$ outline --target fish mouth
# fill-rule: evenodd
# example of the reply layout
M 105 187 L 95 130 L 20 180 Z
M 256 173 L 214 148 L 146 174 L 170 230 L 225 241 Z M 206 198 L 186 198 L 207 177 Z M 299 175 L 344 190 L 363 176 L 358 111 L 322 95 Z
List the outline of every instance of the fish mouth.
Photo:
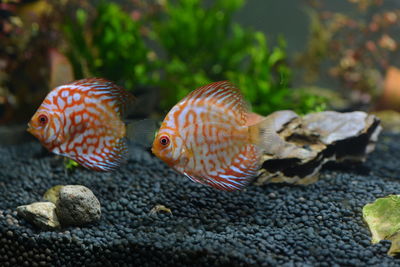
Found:
M 28 123 L 28 129 L 27 127 L 26 131 L 33 135 L 35 135 L 34 132 L 35 132 L 34 128 L 29 124 L 31 123 Z
M 160 158 L 160 156 L 158 152 L 154 147 L 155 146 L 152 146 L 151 151 L 153 154 L 154 155 Z

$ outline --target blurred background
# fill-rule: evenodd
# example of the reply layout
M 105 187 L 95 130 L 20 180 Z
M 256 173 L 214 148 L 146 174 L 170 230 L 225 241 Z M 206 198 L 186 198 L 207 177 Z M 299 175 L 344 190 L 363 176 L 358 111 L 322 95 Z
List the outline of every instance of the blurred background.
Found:
M 396 0 L 343 0 L 339 1 L 321 0 L 278 1 L 268 0 L 178 0 L 174 1 L 152 0 L 87 1 L 83 0 L 3 0 L 0 4 L 0 125 L 7 125 L 8 129 L 14 125 L 25 125 L 51 89 L 59 85 L 87 77 L 103 77 L 111 80 L 131 91 L 138 99 L 133 117 L 142 118 L 147 117 L 160 118 L 187 93 L 198 87 L 214 81 L 230 80 L 240 88 L 255 112 L 266 115 L 276 110 L 292 109 L 301 114 L 329 109 L 342 111 L 361 110 L 377 113 L 388 127 L 400 127 L 399 113 L 400 109 L 400 2 Z

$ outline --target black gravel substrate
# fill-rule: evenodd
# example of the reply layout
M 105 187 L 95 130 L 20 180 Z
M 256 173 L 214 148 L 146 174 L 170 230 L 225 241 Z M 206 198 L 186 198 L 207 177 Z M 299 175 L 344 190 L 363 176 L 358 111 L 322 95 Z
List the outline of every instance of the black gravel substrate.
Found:
M 345 168 L 332 165 L 323 171 L 320 181 L 307 187 L 283 185 L 250 186 L 244 191 L 231 193 L 219 191 L 194 183 L 175 173 L 148 152 L 138 147 L 132 147 L 129 163 L 114 173 L 97 173 L 82 169 L 66 174 L 62 160 L 43 152 L 38 142 L 0 148 L 0 266 L 82 266 L 107 266 L 204 265 L 327 266 L 400 266 L 400 260 L 385 255 L 391 243 L 385 241 L 375 245 L 370 245 L 370 234 L 362 218 L 361 207 L 377 198 L 400 193 L 400 135 L 387 134 L 382 136 L 377 149 L 362 166 Z M 41 231 L 16 216 L 15 207 L 40 200 L 46 189 L 57 184 L 80 184 L 91 188 L 102 204 L 102 218 L 99 223 L 85 227 L 69 227 L 62 231 Z M 156 204 L 161 204 L 172 210 L 172 214 L 164 213 L 148 214 Z

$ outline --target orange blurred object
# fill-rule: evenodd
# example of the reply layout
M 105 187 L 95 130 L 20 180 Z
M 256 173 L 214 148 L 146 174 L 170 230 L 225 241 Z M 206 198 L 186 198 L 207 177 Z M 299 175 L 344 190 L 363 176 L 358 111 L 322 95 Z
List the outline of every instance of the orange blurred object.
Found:
M 68 83 L 74 80 L 74 77 L 72 68 L 71 64 L 66 57 L 66 56 L 59 52 L 57 49 L 52 48 L 49 50 L 50 58 L 50 79 L 49 86 L 50 88 L 54 88 L 60 85 Z
M 384 86 L 383 93 L 379 101 L 378 100 L 377 109 L 380 110 L 389 109 L 393 110 L 400 111 L 400 69 L 397 68 L 393 66 L 392 66 L 387 69 L 386 76 L 384 82 Z

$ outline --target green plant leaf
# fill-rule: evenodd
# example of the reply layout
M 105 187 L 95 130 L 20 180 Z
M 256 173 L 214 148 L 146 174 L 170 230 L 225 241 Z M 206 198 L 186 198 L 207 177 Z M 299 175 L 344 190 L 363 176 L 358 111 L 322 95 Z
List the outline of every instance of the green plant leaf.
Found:
M 73 170 L 79 166 L 79 164 L 75 161 L 71 159 L 65 158 L 64 165 L 65 165 L 65 169 L 69 170 Z
M 375 202 L 368 204 L 363 207 L 363 217 L 366 222 L 367 223 L 372 235 L 372 243 L 377 243 L 382 240 L 387 239 L 391 240 L 393 235 L 399 232 L 400 228 L 400 195 L 389 195 L 389 196 L 382 198 L 377 199 Z

